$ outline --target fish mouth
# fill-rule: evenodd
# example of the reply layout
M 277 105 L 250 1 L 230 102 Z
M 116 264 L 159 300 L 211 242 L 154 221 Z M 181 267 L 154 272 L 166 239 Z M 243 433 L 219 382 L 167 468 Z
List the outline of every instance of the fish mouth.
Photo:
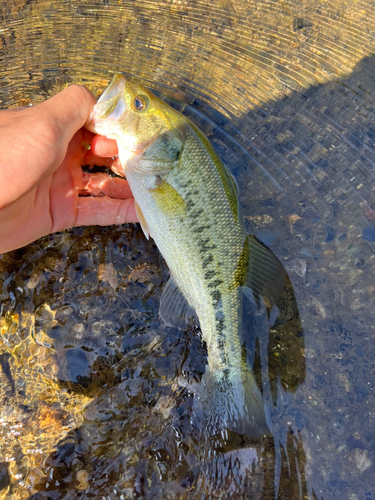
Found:
M 94 120 L 98 121 L 106 119 L 106 120 L 117 121 L 125 117 L 127 110 L 127 106 L 123 94 L 127 82 L 125 78 L 122 74 L 115 74 L 112 80 L 107 88 L 101 96 L 94 107 Z
M 129 110 L 124 97 L 124 93 L 127 82 L 125 78 L 122 74 L 116 74 L 95 105 L 91 114 L 85 126 L 89 130 L 94 133 L 105 136 L 111 139 L 117 139 L 115 132 L 116 128 L 116 123 L 119 121 L 125 120 Z

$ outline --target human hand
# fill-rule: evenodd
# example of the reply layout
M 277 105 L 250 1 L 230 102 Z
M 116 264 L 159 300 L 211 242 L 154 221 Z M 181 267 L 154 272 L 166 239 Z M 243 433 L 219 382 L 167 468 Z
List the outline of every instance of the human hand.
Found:
M 73 85 L 46 101 L 33 107 L 0 111 L 0 254 L 23 246 L 45 235 L 72 227 L 84 225 L 109 225 L 137 221 L 132 194 L 126 179 L 113 178 L 104 173 L 84 173 L 81 167 L 85 165 L 94 165 L 112 168 L 116 162 L 109 157 L 118 153 L 116 143 L 95 135 L 83 128 L 89 117 L 96 100 L 86 88 Z M 91 149 L 87 151 L 87 145 L 91 145 Z

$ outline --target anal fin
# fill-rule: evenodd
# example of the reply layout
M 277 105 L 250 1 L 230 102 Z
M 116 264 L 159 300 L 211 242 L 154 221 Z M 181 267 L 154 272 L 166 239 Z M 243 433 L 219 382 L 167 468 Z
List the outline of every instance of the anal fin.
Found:
M 173 326 L 181 329 L 185 329 L 190 326 L 199 325 L 199 321 L 197 316 L 193 307 L 192 308 L 171 275 L 165 286 L 161 297 L 159 313 L 162 320 L 169 326 Z

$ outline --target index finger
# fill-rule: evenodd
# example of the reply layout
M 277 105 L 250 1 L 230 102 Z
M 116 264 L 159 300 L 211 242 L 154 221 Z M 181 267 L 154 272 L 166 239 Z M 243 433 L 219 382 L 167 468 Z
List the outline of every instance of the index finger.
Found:
M 102 157 L 112 157 L 118 155 L 118 149 L 116 140 L 106 138 L 102 136 L 96 135 L 91 142 L 91 150 L 94 155 Z

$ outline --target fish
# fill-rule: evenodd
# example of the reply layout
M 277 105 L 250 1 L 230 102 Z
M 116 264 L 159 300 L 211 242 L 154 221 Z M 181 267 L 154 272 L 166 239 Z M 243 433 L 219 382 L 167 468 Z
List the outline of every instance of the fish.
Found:
M 268 432 L 262 395 L 246 356 L 246 347 L 242 317 L 244 304 L 247 300 L 259 307 L 264 304 L 269 314 L 274 307 L 283 288 L 286 274 L 282 265 L 275 255 L 254 236 L 247 232 L 241 212 L 236 181 L 204 133 L 185 116 L 170 106 L 144 86 L 118 73 L 114 77 L 95 105 L 87 127 L 92 132 L 116 140 L 121 168 L 118 173 L 126 176 L 134 197 L 137 215 L 146 238 L 152 237 L 168 266 L 170 275 L 161 296 L 159 315 L 167 325 L 185 329 L 192 325 L 199 325 L 203 340 L 206 344 L 208 361 L 197 398 L 208 408 L 207 427 L 212 435 L 230 431 L 254 438 Z

